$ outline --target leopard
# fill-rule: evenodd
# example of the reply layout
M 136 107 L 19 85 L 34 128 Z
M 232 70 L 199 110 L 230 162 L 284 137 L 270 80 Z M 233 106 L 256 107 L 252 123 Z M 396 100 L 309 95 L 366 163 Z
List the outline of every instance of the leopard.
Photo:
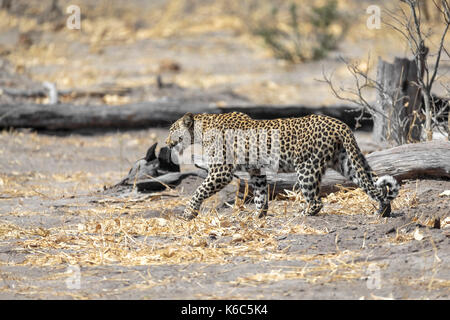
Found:
M 207 172 L 206 177 L 196 190 L 184 209 L 182 216 L 189 220 L 198 216 L 203 201 L 220 191 L 234 179 L 236 171 L 246 171 L 249 176 L 248 183 L 253 191 L 253 198 L 256 209 L 255 214 L 261 218 L 266 216 L 269 208 L 268 183 L 267 175 L 271 172 L 278 173 L 296 173 L 296 185 L 303 195 L 307 205 L 299 214 L 310 216 L 317 215 L 323 207 L 320 191 L 321 180 L 328 168 L 333 169 L 362 189 L 368 196 L 379 204 L 377 213 L 383 217 L 389 217 L 392 211 L 391 203 L 399 194 L 399 183 L 393 176 L 385 175 L 380 177 L 373 171 L 358 145 L 355 137 L 350 127 L 340 120 L 326 115 L 311 114 L 307 116 L 264 120 L 254 119 L 242 112 L 215 113 L 201 113 L 195 114 L 188 112 L 171 125 L 166 142 L 170 149 L 180 153 L 196 143 L 200 143 L 202 152 L 207 155 Z

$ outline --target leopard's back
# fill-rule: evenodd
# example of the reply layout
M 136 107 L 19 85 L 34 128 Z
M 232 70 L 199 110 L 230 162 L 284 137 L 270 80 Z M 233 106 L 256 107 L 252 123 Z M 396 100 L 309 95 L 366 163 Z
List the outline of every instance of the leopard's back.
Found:
M 208 114 L 197 116 L 196 120 L 201 122 L 202 135 L 208 147 L 210 141 L 219 139 L 225 145 L 221 155 L 225 158 L 227 150 L 235 150 L 244 158 L 244 163 L 251 163 L 252 148 L 258 155 L 263 151 L 267 151 L 268 156 L 278 156 L 280 172 L 293 172 L 302 161 L 311 157 L 323 159 L 327 162 L 331 162 L 336 150 L 341 147 L 344 137 L 353 134 L 347 125 L 336 119 L 327 116 L 313 115 L 297 118 L 290 118 L 267 120 L 256 120 L 243 113 L 232 113 L 212 115 Z M 226 144 L 233 141 L 232 146 Z

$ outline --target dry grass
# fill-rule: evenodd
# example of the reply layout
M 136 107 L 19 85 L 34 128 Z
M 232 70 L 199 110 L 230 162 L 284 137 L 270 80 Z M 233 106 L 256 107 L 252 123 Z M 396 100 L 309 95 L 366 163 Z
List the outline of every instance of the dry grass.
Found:
M 364 279 L 367 275 L 367 268 L 369 264 L 374 264 L 366 261 L 353 261 L 360 256 L 358 252 L 350 251 L 347 250 L 333 254 L 305 256 L 300 259 L 306 261 L 306 265 L 302 267 L 290 266 L 281 267 L 280 269 L 272 270 L 267 273 L 257 273 L 249 276 L 239 277 L 233 283 L 236 285 L 246 284 L 244 285 L 258 285 L 262 283 L 296 279 L 301 279 L 313 284 L 323 284 L 338 281 L 350 281 Z M 380 263 L 377 267 L 384 267 Z
M 134 161 L 143 155 L 142 147 L 158 141 L 157 134 L 152 130 L 146 130 L 138 133 L 132 134 L 126 132 L 93 136 L 72 135 L 63 137 L 26 132 L 26 131 L 5 131 L 0 131 L 0 142 L 5 148 L 0 149 L 0 201 L 4 199 L 27 198 L 37 196 L 46 199 L 55 199 L 94 192 L 120 181 Z M 17 156 L 11 157 L 6 150 L 15 150 Z M 74 161 L 74 152 L 78 155 Z
M 112 184 L 120 178 L 118 172 L 106 172 L 94 177 L 93 173 L 80 171 L 64 174 L 47 174 L 31 171 L 29 172 L 15 172 L 8 174 L 0 174 L 0 185 L 2 185 L 2 192 L 0 199 L 27 198 L 37 196 L 46 199 L 55 199 L 66 196 L 71 196 L 78 193 L 82 190 L 83 193 L 99 191 L 105 184 Z M 58 183 L 60 188 L 55 188 L 54 183 Z
M 166 264 L 182 264 L 196 262 L 221 264 L 236 256 L 244 256 L 257 260 L 290 259 L 281 251 L 277 250 L 276 236 L 289 233 L 318 234 L 324 232 L 308 226 L 298 225 L 287 225 L 277 232 L 264 226 L 265 222 L 251 217 L 230 219 L 216 215 L 213 209 L 209 214 L 203 214 L 193 221 L 186 222 L 175 217 L 142 219 L 136 216 L 143 208 L 149 209 L 160 207 L 174 207 L 187 199 L 176 199 L 178 200 L 157 201 L 153 204 L 133 203 L 123 200 L 122 206 L 117 203 L 107 206 L 103 209 L 90 209 L 89 214 L 94 217 L 87 222 L 66 228 L 47 229 L 44 236 L 23 241 L 19 244 L 32 252 L 24 263 L 35 265 L 52 265 L 64 263 L 87 265 L 118 264 L 129 265 Z M 212 242 L 211 238 L 224 240 L 217 243 Z M 128 212 L 126 217 L 118 216 L 122 212 Z
M 301 266 L 280 265 L 268 271 L 243 275 L 228 283 L 234 286 L 258 286 L 280 281 L 299 280 L 312 284 L 326 284 L 338 282 L 357 282 L 366 280 L 369 263 L 361 250 L 340 250 L 336 247 L 336 252 L 325 254 L 307 254 L 289 251 L 289 247 L 281 249 L 279 240 L 288 235 L 326 235 L 329 230 L 316 228 L 295 217 L 293 208 L 302 204 L 301 196 L 292 194 L 291 200 L 273 201 L 270 208 L 273 218 L 263 220 L 247 215 L 242 215 L 240 211 L 250 211 L 251 207 L 243 201 L 239 201 L 225 213 L 216 207 L 218 203 L 213 199 L 207 202 L 200 215 L 192 221 L 185 221 L 177 217 L 173 209 L 185 204 L 187 197 L 171 197 L 178 191 L 166 191 L 159 194 L 127 198 L 105 197 L 80 208 L 80 204 L 58 207 L 59 214 L 84 217 L 80 223 L 64 225 L 52 228 L 38 227 L 25 227 L 10 223 L 0 223 L 0 241 L 15 241 L 16 251 L 26 256 L 21 264 L 1 260 L 0 265 L 49 266 L 55 267 L 68 265 L 93 266 L 186 265 L 200 263 L 206 265 L 228 264 L 238 257 L 245 257 L 249 262 L 279 261 L 297 261 Z M 335 205 L 340 208 L 329 208 L 326 214 L 352 215 L 373 213 L 373 206 L 361 191 L 344 188 L 324 199 L 325 208 Z M 176 279 L 171 278 L 155 279 L 148 275 L 142 274 L 143 281 L 128 286 L 122 290 L 144 290 L 169 284 Z M 403 279 L 408 286 L 428 286 L 430 291 L 448 287 L 448 281 L 439 278 Z M 417 200 L 413 191 L 402 191 L 393 206 L 397 209 L 405 209 L 416 204 Z M 385 241 L 400 244 L 414 240 L 413 234 L 400 232 Z M 24 294 L 53 294 L 35 285 L 28 285 L 15 291 Z M 64 292 L 76 298 L 96 298 L 102 295 Z M 161 211 L 161 217 L 143 219 L 142 212 Z M 17 213 L 23 215 L 38 215 L 42 213 L 18 209 Z M 21 192 L 30 194 L 26 184 Z M 66 274 L 61 273 L 52 276 L 64 278 Z M 377 264 L 381 269 L 385 265 Z
M 49 231 L 39 227 L 35 228 L 23 228 L 17 225 L 9 223 L 0 223 L 0 240 L 17 239 L 21 239 L 25 237 L 36 236 L 40 236 L 45 237 L 49 235 Z
M 84 90 L 106 83 L 113 83 L 118 87 L 134 88 L 139 87 L 154 87 L 160 70 L 162 60 L 168 58 L 181 65 L 181 71 L 164 74 L 165 81 L 190 89 L 232 88 L 235 93 L 247 97 L 256 103 L 279 104 L 291 104 L 295 102 L 314 105 L 326 105 L 340 102 L 330 92 L 328 85 L 315 81 L 322 78 L 321 66 L 313 67 L 306 65 L 293 66 L 282 60 L 272 59 L 274 54 L 252 30 L 253 25 L 271 22 L 270 13 L 275 5 L 279 10 L 280 18 L 276 26 L 280 31 L 288 28 L 289 19 L 283 19 L 288 13 L 290 3 L 295 2 L 301 14 L 307 14 L 312 6 L 323 5 L 325 1 L 292 0 L 287 2 L 266 0 L 245 2 L 234 0 L 197 1 L 171 0 L 160 6 L 136 6 L 122 2 L 101 1 L 95 7 L 84 1 L 80 2 L 83 9 L 82 32 L 65 29 L 54 31 L 51 22 L 39 24 L 34 17 L 12 15 L 4 10 L 0 11 L 0 30 L 16 30 L 21 34 L 34 33 L 47 35 L 36 40 L 29 46 L 16 45 L 4 55 L 14 66 L 18 73 L 23 73 L 39 82 L 47 81 L 54 82 L 58 89 L 79 89 Z M 370 74 L 374 77 L 376 59 L 372 59 L 370 65 L 364 65 L 368 55 L 387 59 L 393 55 L 401 55 L 406 52 L 406 44 L 399 35 L 385 27 L 381 30 L 369 30 L 366 26 L 365 6 L 358 1 L 338 1 L 339 10 L 351 16 L 347 20 L 350 24 L 345 41 L 337 52 L 362 68 L 371 70 Z M 354 87 L 353 78 L 344 65 L 330 59 L 322 61 L 327 72 L 333 72 L 334 80 L 346 87 Z M 92 104 L 119 104 L 155 100 L 159 96 L 147 92 L 145 96 L 108 95 L 100 99 L 93 99 Z M 302 20 L 300 24 L 302 32 L 308 34 L 312 26 Z M 83 103 L 82 99 L 64 96 L 62 102 Z M 430 48 L 439 42 L 437 33 L 430 35 Z M 233 72 L 224 71 L 222 65 L 227 63 L 235 67 Z M 374 91 L 367 90 L 367 100 L 375 100 Z M 36 98 L 37 103 L 45 103 L 47 98 Z M 206 61 L 202 66 L 197 63 L 198 59 Z M 61 1 L 61 6 L 67 5 L 68 1 Z M 394 6 L 385 0 L 384 5 Z M 190 45 L 191 40 L 200 45 Z M 178 56 L 172 52 L 182 52 Z M 342 32 L 335 28 L 337 34 Z
M 26 239 L 18 242 L 19 247 L 26 248 L 29 253 L 23 264 L 28 265 L 43 266 L 64 264 L 95 265 L 113 264 L 126 265 L 171 264 L 186 264 L 196 262 L 222 264 L 237 256 L 244 256 L 255 261 L 305 259 L 305 256 L 297 256 L 278 249 L 278 237 L 289 234 L 304 234 L 323 235 L 329 231 L 314 228 L 305 224 L 288 220 L 280 226 L 269 220 L 262 220 L 248 215 L 244 217 L 238 213 L 247 209 L 239 200 L 233 208 L 231 216 L 218 214 L 217 208 L 204 209 L 197 219 L 186 222 L 173 214 L 172 208 L 184 205 L 188 198 L 165 198 L 163 194 L 132 199 L 107 198 L 96 202 L 93 208 L 81 209 L 77 206 L 64 207 L 64 212 L 85 217 L 85 223 L 55 228 L 23 228 L 10 224 L 1 224 L 0 239 Z M 362 212 L 373 212 L 372 207 L 358 191 L 345 189 L 326 198 L 326 202 L 340 203 L 341 209 L 335 214 L 356 214 L 355 210 Z M 162 211 L 162 217 L 147 219 L 140 217 L 140 213 L 149 210 Z M 404 192 L 399 197 L 396 205 L 410 205 Z M 276 211 L 279 204 L 275 203 L 272 208 L 273 214 L 283 217 L 285 212 Z M 294 276 L 288 273 L 286 277 Z
M 142 73 L 136 78 L 114 69 L 111 73 L 100 68 L 95 58 L 87 60 L 84 54 L 79 55 L 79 51 L 73 52 L 72 45 L 76 42 L 89 47 L 89 53 L 101 55 L 106 47 L 113 45 L 130 45 L 139 40 L 177 37 L 192 37 L 218 31 L 230 31 L 235 35 L 236 41 L 247 43 L 260 56 L 271 56 L 272 52 L 265 47 L 263 40 L 253 34 L 250 26 L 268 21 L 273 8 L 277 6 L 281 16 L 277 29 L 284 30 L 288 28 L 289 20 L 282 17 L 289 15 L 289 4 L 295 2 L 302 12 L 307 12 L 312 6 L 323 5 L 324 1 L 293 0 L 288 3 L 267 0 L 250 2 L 246 4 L 236 0 L 229 1 L 217 0 L 205 3 L 200 1 L 170 0 L 166 5 L 146 7 L 116 3 L 116 8 L 111 8 L 111 4 L 103 1 L 96 6 L 85 4 L 84 17 L 82 21 L 82 33 L 65 29 L 55 31 L 51 22 L 39 23 L 33 16 L 19 16 L 13 15 L 4 10 L 0 10 L 0 30 L 17 29 L 21 35 L 31 31 L 49 33 L 54 32 L 57 43 L 32 43 L 30 47 L 17 46 L 7 57 L 13 62 L 18 71 L 30 70 L 37 66 L 53 66 L 46 75 L 36 74 L 37 80 L 56 82 L 59 88 L 87 87 L 93 84 L 101 82 L 101 78 L 114 77 L 123 86 L 149 85 L 154 83 L 154 77 L 149 75 L 158 71 L 158 62 L 149 55 L 134 61 L 142 65 Z M 365 27 L 366 19 L 365 8 L 357 1 L 338 1 L 339 10 L 346 12 L 353 17 L 349 20 L 352 24 L 348 34 L 350 41 L 357 42 L 363 39 L 375 40 L 371 56 L 385 55 L 387 50 L 395 49 L 402 53 L 405 47 L 400 37 L 393 32 L 375 32 Z M 306 34 L 311 29 L 311 25 L 301 20 L 301 28 Z M 135 27 L 138 21 L 146 22 L 140 28 Z M 190 82 L 200 77 L 197 76 L 186 80 Z M 115 98 L 110 98 L 112 104 L 118 103 Z M 432 34 L 431 44 L 436 42 Z
M 339 190 L 338 192 L 328 194 L 323 200 L 324 206 L 322 210 L 322 214 L 350 215 L 361 214 L 361 213 L 370 215 L 377 211 L 378 205 L 375 201 L 371 200 L 369 196 L 360 188 L 351 188 L 340 186 L 338 186 Z M 400 189 L 398 197 L 392 202 L 392 209 L 395 210 L 406 209 L 415 207 L 418 203 L 418 199 L 415 191 L 403 189 Z M 283 211 L 297 207 L 304 206 L 306 203 L 300 191 L 285 190 L 285 194 L 280 195 L 289 200 L 289 205 L 286 203 L 280 205 L 277 209 Z

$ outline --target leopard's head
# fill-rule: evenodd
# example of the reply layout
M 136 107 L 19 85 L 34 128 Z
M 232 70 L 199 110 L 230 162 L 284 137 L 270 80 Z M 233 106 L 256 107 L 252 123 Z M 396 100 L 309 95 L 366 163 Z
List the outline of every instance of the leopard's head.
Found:
M 183 150 L 193 143 L 194 135 L 194 114 L 187 112 L 183 117 L 179 119 L 174 123 L 172 125 L 169 130 L 169 134 L 166 140 L 166 144 L 171 148 L 177 146 L 178 150 Z

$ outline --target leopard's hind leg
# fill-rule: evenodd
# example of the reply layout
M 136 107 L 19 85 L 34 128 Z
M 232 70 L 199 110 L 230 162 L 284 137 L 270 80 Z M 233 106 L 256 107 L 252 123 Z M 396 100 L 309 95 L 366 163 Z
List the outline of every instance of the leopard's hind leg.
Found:
M 384 217 L 388 217 L 391 212 L 391 206 L 390 202 L 395 198 L 398 193 L 398 185 L 394 178 L 389 176 L 385 176 L 379 179 L 376 174 L 372 170 L 366 159 L 358 147 L 354 138 L 349 135 L 342 146 L 336 150 L 335 156 L 333 162 L 333 168 L 345 177 L 353 182 L 357 185 L 374 200 L 379 201 L 379 208 L 378 213 Z
M 301 163 L 297 168 L 297 181 L 299 185 L 303 195 L 306 201 L 306 208 L 302 213 L 305 215 L 315 215 L 319 213 L 323 206 L 322 200 L 320 198 L 320 184 L 321 180 L 326 168 L 325 164 L 322 159 L 320 159 L 317 157 L 313 157 Z

